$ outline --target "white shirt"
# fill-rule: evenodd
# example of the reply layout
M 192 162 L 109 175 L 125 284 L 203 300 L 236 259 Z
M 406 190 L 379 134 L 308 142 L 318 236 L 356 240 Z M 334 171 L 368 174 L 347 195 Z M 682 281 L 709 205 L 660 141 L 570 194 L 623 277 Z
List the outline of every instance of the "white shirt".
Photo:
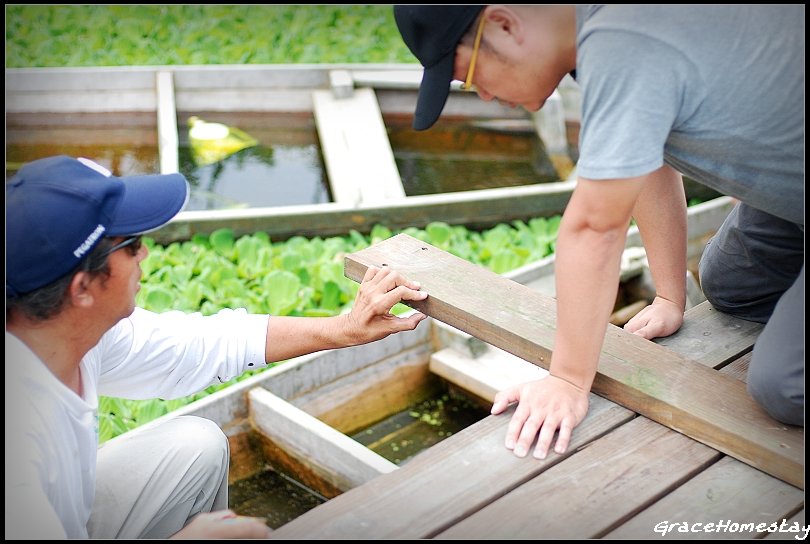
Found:
M 98 441 L 98 395 L 135 399 L 178 398 L 197 392 L 215 383 L 226 382 L 248 370 L 266 367 L 265 349 L 268 315 L 248 315 L 245 310 L 224 310 L 213 316 L 175 312 L 157 314 L 137 308 L 131 316 L 117 323 L 81 361 L 82 397 L 78 396 L 55 377 L 28 347 L 6 331 L 5 361 L 5 538 L 87 538 L 87 524 L 94 498 Z

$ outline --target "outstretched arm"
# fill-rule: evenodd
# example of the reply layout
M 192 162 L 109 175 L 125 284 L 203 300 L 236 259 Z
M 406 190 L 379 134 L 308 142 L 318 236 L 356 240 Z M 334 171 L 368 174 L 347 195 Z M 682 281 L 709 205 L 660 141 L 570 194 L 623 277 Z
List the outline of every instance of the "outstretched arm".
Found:
M 270 316 L 267 329 L 266 362 L 274 362 L 318 351 L 362 344 L 381 339 L 393 333 L 413 329 L 427 316 L 417 312 L 405 318 L 390 315 L 390 309 L 400 300 L 423 300 L 428 296 L 426 292 L 420 291 L 418 283 L 405 280 L 400 274 L 386 267 L 381 268 L 369 267 L 361 284 L 351 312 L 333 317 L 310 317 Z
M 649 339 L 671 335 L 682 326 L 686 297 L 686 233 L 687 227 L 686 202 L 681 174 L 669 166 L 664 166 L 650 176 L 638 198 L 633 213 L 645 246 L 652 276 L 656 289 L 656 296 L 652 304 L 645 308 L 625 325 L 625 330 Z
M 559 433 L 555 449 L 560 454 L 567 449 L 573 430 L 587 414 L 589 392 L 596 373 L 600 353 L 610 314 L 614 306 L 619 278 L 620 260 L 632 211 L 639 194 L 650 179 L 649 175 L 635 178 L 597 181 L 580 178 L 561 222 L 556 253 L 555 275 L 557 288 L 557 328 L 548 377 L 502 391 L 497 395 L 491 412 L 500 413 L 512 402 L 519 402 L 507 431 L 506 446 L 520 456 L 526 455 L 535 438 L 539 437 L 534 453 L 535 457 L 544 458 L 558 428 Z

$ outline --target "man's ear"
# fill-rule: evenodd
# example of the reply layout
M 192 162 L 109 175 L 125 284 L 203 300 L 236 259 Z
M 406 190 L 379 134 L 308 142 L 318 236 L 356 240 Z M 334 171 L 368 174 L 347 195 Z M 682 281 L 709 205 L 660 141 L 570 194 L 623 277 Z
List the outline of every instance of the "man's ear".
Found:
M 494 42 L 496 46 L 503 44 L 502 40 L 511 40 L 517 45 L 522 45 L 525 39 L 526 25 L 518 13 L 507 5 L 491 5 L 486 7 L 483 15 L 492 29 L 490 41 Z
M 92 305 L 94 301 L 94 294 L 91 285 L 95 277 L 85 271 L 80 271 L 75 274 L 69 285 L 69 291 L 70 301 L 72 305 L 77 306 L 87 307 Z

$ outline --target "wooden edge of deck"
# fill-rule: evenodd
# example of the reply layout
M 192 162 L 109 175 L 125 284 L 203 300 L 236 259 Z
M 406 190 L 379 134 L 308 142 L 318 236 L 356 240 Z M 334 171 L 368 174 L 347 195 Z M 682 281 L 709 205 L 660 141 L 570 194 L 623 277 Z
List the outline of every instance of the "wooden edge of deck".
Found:
M 803 489 L 804 483 L 804 450 L 803 429 L 780 424 L 768 416 L 747 393 L 743 384 L 676 353 L 610 325 L 606 334 L 593 391 L 619 404 Z M 430 295 L 426 300 L 408 304 L 424 313 L 544 368 L 548 368 L 556 323 L 555 300 L 405 234 L 400 234 L 345 257 L 345 275 L 360 283 L 368 266 L 389 266 L 411 280 L 418 281 Z
M 369 481 L 379 475 L 396 470 L 397 466 L 347 436 L 290 404 L 261 387 L 256 387 L 249 392 L 250 418 L 252 425 L 260 432 L 309 467 L 327 481 L 344 491 L 351 489 Z

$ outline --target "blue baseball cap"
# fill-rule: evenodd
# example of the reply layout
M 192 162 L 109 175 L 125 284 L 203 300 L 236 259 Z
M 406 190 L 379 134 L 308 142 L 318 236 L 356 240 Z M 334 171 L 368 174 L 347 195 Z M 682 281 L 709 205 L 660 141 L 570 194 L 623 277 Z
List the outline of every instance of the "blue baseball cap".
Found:
M 420 85 L 412 127 L 417 130 L 423 130 L 431 127 L 438 119 L 447 101 L 453 76 L 456 49 L 465 33 L 486 6 L 482 5 L 397 5 L 393 7 L 395 21 L 405 44 L 424 67 L 423 77 Z
M 29 162 L 6 182 L 6 297 L 15 297 L 45 286 L 74 270 L 79 264 L 104 237 L 142 234 L 158 228 L 170 221 L 185 205 L 189 193 L 187 180 L 182 174 L 149 175 L 120 177 L 112 176 L 107 169 L 88 159 L 63 156 L 54 156 Z

